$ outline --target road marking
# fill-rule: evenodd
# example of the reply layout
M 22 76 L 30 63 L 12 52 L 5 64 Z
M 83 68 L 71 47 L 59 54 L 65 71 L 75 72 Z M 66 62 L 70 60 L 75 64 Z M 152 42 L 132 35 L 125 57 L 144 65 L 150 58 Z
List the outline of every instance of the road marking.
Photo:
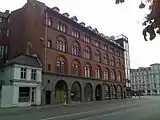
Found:
M 42 120 L 53 120 L 67 117 L 76 116 L 82 115 L 90 113 L 92 113 L 102 111 L 107 109 L 105 108 L 106 109 L 92 110 L 90 111 L 77 113 L 64 115 L 60 116 L 58 116 L 47 118 L 39 119 Z M 117 107 L 128 106 L 123 104 L 122 105 L 118 105 Z M 135 105 L 138 105 L 134 103 L 135 104 L 131 104 L 134 106 Z M 82 118 L 82 120 L 83 120 L 83 119 Z M 84 120 L 85 120 L 85 119 L 84 118 Z
M 92 113 L 96 112 L 104 110 L 105 109 L 100 109 L 102 110 L 95 110 L 84 112 L 77 113 L 71 114 L 60 116 L 53 117 L 41 119 L 39 120 L 52 120 L 61 118 L 75 116 L 82 115 L 90 113 L 94 112 Z

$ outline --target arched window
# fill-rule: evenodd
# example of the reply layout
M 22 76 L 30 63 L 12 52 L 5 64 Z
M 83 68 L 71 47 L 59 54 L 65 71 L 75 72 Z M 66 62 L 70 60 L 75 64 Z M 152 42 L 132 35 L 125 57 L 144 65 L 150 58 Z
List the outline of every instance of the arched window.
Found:
M 116 67 L 120 68 L 121 65 L 120 60 L 119 58 L 116 63 Z
M 110 74 L 111 78 L 111 80 L 115 81 L 116 79 L 116 75 L 115 70 L 111 70 Z
M 121 73 L 122 72 L 118 71 L 117 76 L 117 81 L 121 81 Z
M 80 74 L 80 65 L 77 61 L 73 61 L 72 64 L 72 74 L 76 76 L 79 76 Z
M 101 55 L 99 51 L 96 51 L 95 54 L 95 60 L 98 62 L 100 62 L 101 58 L 100 59 Z
M 84 52 L 84 58 L 89 59 L 91 59 L 91 51 L 89 47 L 85 47 Z
M 88 64 L 86 64 L 85 67 L 85 77 L 91 77 L 91 66 Z
M 95 79 L 100 79 L 100 78 L 101 74 L 100 76 L 101 71 L 100 73 L 100 67 L 97 67 L 95 70 Z
M 58 37 L 56 44 L 57 48 L 57 50 L 64 52 L 66 52 L 66 40 L 62 37 Z
M 106 68 L 106 70 L 104 70 L 103 77 L 104 80 L 109 80 L 109 72 Z
M 72 46 L 72 55 L 79 56 L 79 50 L 80 52 L 79 47 L 78 43 L 75 42 Z
M 61 74 L 65 73 L 66 68 L 64 67 L 66 67 L 65 60 L 61 59 L 57 59 L 56 64 L 56 72 L 59 73 L 63 73 Z
M 111 66 L 115 66 L 115 58 L 113 57 L 111 57 Z
M 104 64 L 108 64 L 109 62 L 109 58 L 107 54 L 105 54 L 104 57 Z

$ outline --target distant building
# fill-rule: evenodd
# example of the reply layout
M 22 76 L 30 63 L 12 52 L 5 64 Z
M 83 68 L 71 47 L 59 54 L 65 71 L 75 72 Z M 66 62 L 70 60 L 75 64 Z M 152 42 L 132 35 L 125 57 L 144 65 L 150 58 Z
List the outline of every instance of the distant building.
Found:
M 2 66 L 5 62 L 7 58 L 8 48 L 9 33 L 9 18 L 10 14 L 8 10 L 4 11 L 6 12 L 0 12 L 0 67 L 2 67 Z
M 6 63 L 4 68 L 0 71 L 0 107 L 8 107 L 19 106 L 23 106 L 40 105 L 41 103 L 41 91 L 42 73 L 42 66 L 40 62 L 36 56 L 20 55 L 10 60 Z
M 151 64 L 150 67 L 140 67 L 137 69 L 131 69 L 131 71 L 132 91 L 141 91 L 142 94 L 147 95 L 160 95 L 160 64 L 158 63 L 154 63 L 156 64 Z
M 124 68 L 125 66 L 125 75 L 126 89 L 126 95 L 127 97 L 131 97 L 131 86 L 130 71 L 130 59 L 129 46 L 129 42 L 127 37 L 123 35 L 119 35 L 121 36 L 118 36 L 115 38 L 116 42 L 120 44 L 125 49 L 124 54 L 124 59 L 125 59 L 124 63 L 125 61 L 124 66 L 125 64 Z

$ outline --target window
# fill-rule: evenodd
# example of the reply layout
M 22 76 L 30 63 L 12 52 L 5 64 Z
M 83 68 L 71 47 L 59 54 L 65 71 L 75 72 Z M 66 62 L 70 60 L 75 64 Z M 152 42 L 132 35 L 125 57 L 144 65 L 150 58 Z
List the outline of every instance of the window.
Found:
M 52 18 L 49 18 L 48 21 L 48 25 L 51 26 L 52 26 Z
M 116 67 L 120 68 L 120 59 L 118 59 L 116 65 Z
M 114 50 L 111 46 L 109 49 L 110 54 L 111 53 L 115 52 L 114 51 Z
M 47 41 L 47 46 L 48 48 L 52 48 L 52 41 L 50 40 Z
M 108 64 L 109 63 L 109 59 L 107 54 L 105 54 L 104 57 L 104 64 Z
M 7 29 L 6 37 L 7 36 L 9 36 L 9 29 Z
M 111 66 L 115 66 L 115 58 L 113 56 L 111 59 Z
M 91 77 L 91 69 L 90 65 L 86 64 L 88 65 L 85 65 L 85 77 Z
M 58 40 L 57 43 L 57 50 L 64 52 L 66 51 L 66 46 L 64 41 Z
M 2 18 L 0 16 L 0 24 L 2 22 Z
M 51 64 L 48 64 L 48 71 L 52 70 L 51 69 Z
M 95 77 L 96 79 L 100 79 L 100 69 L 96 68 L 95 71 Z
M 100 43 L 96 41 L 95 42 L 95 46 L 98 47 L 100 46 Z
M 56 71 L 57 73 L 61 73 L 64 74 L 65 72 L 65 64 L 64 60 L 57 60 L 56 65 Z
M 103 45 L 103 50 L 107 51 L 108 50 L 108 46 L 107 45 Z
M 74 43 L 72 46 L 72 55 L 78 56 L 79 54 L 79 47 L 78 43 Z
M 31 71 L 31 80 L 36 80 L 36 71 L 37 70 L 33 69 Z
M 113 70 L 110 72 L 111 80 L 115 81 L 113 80 L 116 80 L 116 75 L 114 70 Z
M 80 38 L 80 32 L 76 30 L 72 29 L 72 36 L 76 38 Z
M 101 58 L 100 54 L 100 53 L 101 52 L 97 51 L 95 53 L 95 60 L 98 62 L 100 62 L 100 56 Z
M 86 35 L 84 37 L 84 42 L 89 43 L 90 43 L 90 37 Z
M 104 73 L 104 80 L 109 80 L 109 75 L 108 70 L 105 70 Z
M 21 68 L 21 79 L 26 79 L 27 69 L 25 68 Z
M 72 64 L 72 74 L 76 76 L 79 76 L 79 71 L 80 73 L 79 66 L 78 64 L 77 64 Z
M 19 102 L 29 102 L 30 100 L 30 88 L 28 87 L 19 87 Z
M 67 30 L 67 26 L 64 24 L 60 22 L 58 22 L 57 29 L 62 32 L 66 32 Z
M 6 46 L 1 45 L 0 48 L 0 58 L 3 58 L 4 57 L 5 47 Z
M 91 52 L 89 47 L 85 47 L 84 54 L 84 58 L 89 59 L 91 59 Z
M 117 79 L 119 81 L 121 81 L 121 72 L 118 72 Z

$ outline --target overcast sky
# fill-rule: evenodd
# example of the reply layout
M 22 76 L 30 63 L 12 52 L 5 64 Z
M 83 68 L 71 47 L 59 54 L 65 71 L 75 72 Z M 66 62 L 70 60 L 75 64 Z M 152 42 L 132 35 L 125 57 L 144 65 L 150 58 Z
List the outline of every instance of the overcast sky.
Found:
M 142 29 L 141 22 L 142 22 L 145 15 L 148 11 L 147 9 L 143 9 L 143 10 L 138 9 L 138 5 L 140 4 L 141 0 L 129 0 L 123 4 L 121 5 L 115 5 L 115 0 L 40 0 L 38 1 L 44 2 L 47 6 L 52 7 L 56 6 L 60 8 L 60 13 L 68 12 L 71 16 L 75 15 L 77 16 L 79 21 L 83 21 L 84 22 L 88 25 L 98 28 L 98 31 L 103 33 L 108 36 L 114 35 L 116 36 L 122 34 L 126 35 L 129 38 L 130 50 L 131 68 L 136 68 L 142 66 L 148 66 L 153 63 L 160 63 L 160 55 L 158 54 L 160 49 L 160 37 L 158 37 L 153 41 L 145 42 L 142 35 Z M 4 11 L 8 8 L 11 12 L 12 11 L 21 7 L 25 4 L 27 0 L 0 0 L 0 11 Z

